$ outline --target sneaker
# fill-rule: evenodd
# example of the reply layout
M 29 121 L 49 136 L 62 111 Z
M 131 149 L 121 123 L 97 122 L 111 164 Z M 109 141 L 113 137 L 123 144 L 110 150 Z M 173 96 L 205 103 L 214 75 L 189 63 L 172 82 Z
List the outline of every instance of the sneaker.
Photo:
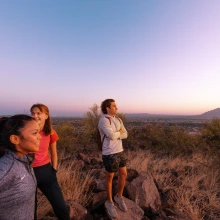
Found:
M 118 196 L 117 194 L 114 198 L 114 200 L 118 205 L 121 210 L 125 212 L 127 211 L 127 207 L 124 201 L 123 196 L 119 197 Z
M 115 218 L 115 220 L 118 216 L 116 209 L 116 207 L 115 207 L 113 202 L 110 202 L 107 200 L 104 205 L 105 205 L 106 210 L 108 215 L 112 218 Z

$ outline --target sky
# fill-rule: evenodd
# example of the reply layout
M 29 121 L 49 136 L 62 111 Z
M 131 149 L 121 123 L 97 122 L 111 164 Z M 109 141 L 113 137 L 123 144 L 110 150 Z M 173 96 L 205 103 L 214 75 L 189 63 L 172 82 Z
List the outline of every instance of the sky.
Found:
M 82 116 L 95 104 L 100 105 L 102 101 L 108 98 L 115 99 L 119 112 L 126 113 L 170 114 L 181 115 L 196 115 L 220 107 L 220 0 L 214 0 L 79 0 L 66 0 L 62 1 L 54 0 L 13 0 L 0 0 L 0 115 L 8 115 L 22 113 L 29 114 L 30 107 L 36 103 L 42 103 L 48 106 L 52 116 Z

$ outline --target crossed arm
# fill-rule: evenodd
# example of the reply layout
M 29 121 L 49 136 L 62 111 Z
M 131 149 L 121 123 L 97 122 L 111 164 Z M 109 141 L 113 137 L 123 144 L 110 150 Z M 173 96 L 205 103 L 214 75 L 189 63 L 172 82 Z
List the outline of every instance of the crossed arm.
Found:
M 123 139 L 127 138 L 127 132 L 124 126 L 122 121 L 120 119 L 120 126 L 119 130 L 114 130 L 111 124 L 113 123 L 112 121 L 110 125 L 109 119 L 105 118 L 103 118 L 99 126 L 108 138 L 112 140 Z M 118 126 L 119 128 L 119 124 L 117 124 Z

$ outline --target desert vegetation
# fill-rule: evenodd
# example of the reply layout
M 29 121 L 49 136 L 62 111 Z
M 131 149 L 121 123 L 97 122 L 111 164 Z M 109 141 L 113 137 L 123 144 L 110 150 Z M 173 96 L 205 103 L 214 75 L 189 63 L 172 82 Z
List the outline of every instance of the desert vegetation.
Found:
M 128 160 L 128 168 L 133 169 L 139 172 L 151 172 L 154 178 L 161 196 L 162 204 L 162 208 L 172 208 L 187 214 L 191 219 L 198 220 L 220 219 L 220 173 L 219 169 L 220 165 L 220 119 L 214 119 L 210 122 L 204 123 L 199 132 L 193 135 L 189 134 L 180 126 L 172 126 L 160 124 L 148 124 L 143 128 L 133 128 L 127 131 L 130 133 L 128 139 L 124 141 L 124 145 Z M 78 153 L 83 152 L 84 154 L 93 155 L 97 160 L 101 161 L 101 155 L 96 146 L 96 129 L 100 114 L 98 106 L 94 105 L 85 115 L 85 119 L 81 122 L 82 132 L 78 133 L 71 123 L 67 123 L 57 124 L 55 128 L 58 133 L 60 138 L 58 143 L 59 155 L 59 167 L 57 175 L 61 187 L 66 200 L 72 200 L 88 208 L 93 196 L 92 187 L 93 177 L 88 169 L 86 173 L 76 159 Z M 38 194 L 38 215 L 39 219 L 48 219 L 44 216 L 50 216 L 51 211 L 50 206 L 39 191 Z M 123 120 L 126 127 L 126 117 L 121 113 L 120 116 Z

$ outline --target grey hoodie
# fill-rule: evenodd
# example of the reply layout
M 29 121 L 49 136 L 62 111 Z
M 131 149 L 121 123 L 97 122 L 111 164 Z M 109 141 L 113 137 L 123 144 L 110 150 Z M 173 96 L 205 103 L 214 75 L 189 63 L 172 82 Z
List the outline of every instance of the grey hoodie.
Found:
M 3 155 L 0 159 L 0 220 L 34 220 L 35 201 L 36 185 L 36 181 L 31 164 L 29 164 L 28 156 L 26 155 L 21 158 L 9 150 L 8 152 Z

